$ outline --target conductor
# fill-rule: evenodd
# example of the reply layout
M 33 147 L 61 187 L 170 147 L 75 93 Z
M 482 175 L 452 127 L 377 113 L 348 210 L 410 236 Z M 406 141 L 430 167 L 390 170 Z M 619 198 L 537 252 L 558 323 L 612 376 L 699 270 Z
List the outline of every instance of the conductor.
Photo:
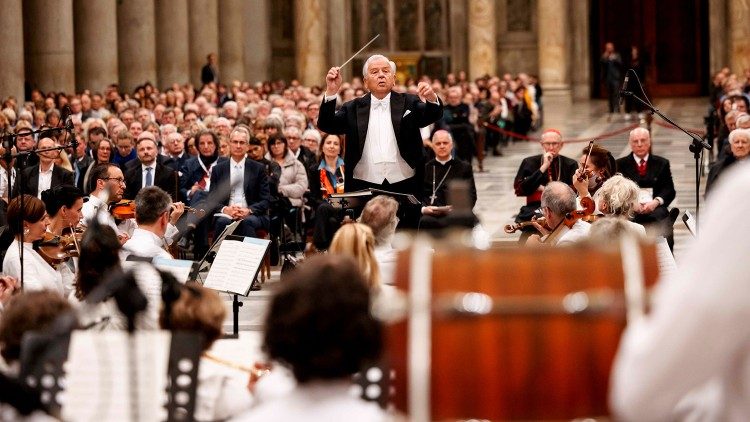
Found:
M 326 76 L 326 94 L 320 109 L 318 124 L 319 129 L 330 134 L 346 135 L 344 161 L 346 165 L 345 169 L 346 191 L 374 188 L 413 195 L 421 201 L 424 166 L 423 145 L 419 129 L 439 120 L 443 114 L 443 104 L 428 83 L 420 82 L 418 86 L 418 96 L 392 91 L 395 81 L 396 64 L 385 56 L 373 55 L 366 60 L 363 67 L 364 84 L 370 93 L 345 103 L 337 112 L 335 100 L 342 84 L 342 78 L 339 67 L 330 68 Z M 414 226 L 419 215 L 417 211 Z

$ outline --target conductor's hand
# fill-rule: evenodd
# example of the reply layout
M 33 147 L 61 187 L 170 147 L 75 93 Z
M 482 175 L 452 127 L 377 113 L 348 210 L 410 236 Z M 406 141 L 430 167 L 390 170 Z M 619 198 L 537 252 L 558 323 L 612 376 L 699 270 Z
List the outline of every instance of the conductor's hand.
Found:
M 425 82 L 419 82 L 417 89 L 419 97 L 426 100 L 434 103 L 438 101 L 438 98 L 436 94 L 433 90 L 431 85 Z
M 338 94 L 340 88 L 342 84 L 342 78 L 339 67 L 332 67 L 328 72 L 326 76 L 326 96 L 330 96 Z

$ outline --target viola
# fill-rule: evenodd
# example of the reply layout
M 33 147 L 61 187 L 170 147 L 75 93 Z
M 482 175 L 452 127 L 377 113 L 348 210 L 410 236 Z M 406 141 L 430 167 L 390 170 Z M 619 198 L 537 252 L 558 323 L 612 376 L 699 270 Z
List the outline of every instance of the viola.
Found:
M 546 219 L 543 217 L 534 220 L 521 222 L 516 224 L 509 224 L 504 226 L 504 231 L 509 234 L 515 233 L 515 232 L 524 229 L 522 228 L 533 226 L 533 223 L 537 223 L 543 227 L 547 227 L 546 224 Z

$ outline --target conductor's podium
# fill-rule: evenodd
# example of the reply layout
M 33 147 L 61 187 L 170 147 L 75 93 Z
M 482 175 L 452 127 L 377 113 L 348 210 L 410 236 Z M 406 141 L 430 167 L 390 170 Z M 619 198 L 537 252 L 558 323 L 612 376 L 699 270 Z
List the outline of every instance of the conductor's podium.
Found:
M 396 286 L 407 294 L 401 319 L 386 328 L 386 361 L 392 370 L 392 400 L 396 408 L 416 421 L 470 419 L 509 420 L 563 420 L 608 416 L 607 398 L 610 372 L 627 314 L 644 303 L 645 287 L 654 284 L 659 274 L 654 245 L 637 243 L 633 240 L 607 248 L 582 245 L 569 248 L 506 248 L 479 250 L 446 240 L 434 242 L 418 237 L 399 255 L 396 278 Z

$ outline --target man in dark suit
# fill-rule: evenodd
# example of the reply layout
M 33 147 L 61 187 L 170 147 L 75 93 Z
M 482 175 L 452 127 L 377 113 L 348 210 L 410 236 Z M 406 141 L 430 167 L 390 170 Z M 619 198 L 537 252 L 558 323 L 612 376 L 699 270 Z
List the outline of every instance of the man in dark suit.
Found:
M 423 191 L 426 198 L 421 209 L 420 229 L 436 229 L 448 227 L 450 221 L 448 217 L 454 214 L 452 206 L 447 197 L 448 186 L 452 180 L 465 180 L 469 185 L 469 198 L 472 209 L 476 203 L 477 195 L 473 173 L 471 164 L 459 159 L 454 159 L 451 155 L 454 143 L 451 133 L 445 130 L 437 130 L 432 139 L 432 146 L 436 157 L 427 163 L 423 185 Z M 469 215 L 469 223 L 476 224 L 477 220 L 475 216 Z
M 216 54 L 210 53 L 207 57 L 207 64 L 202 67 L 201 74 L 201 81 L 203 85 L 211 83 L 218 83 L 218 71 L 216 65 L 217 59 Z
M 179 201 L 179 182 L 177 172 L 159 163 L 156 158 L 158 154 L 157 144 L 154 136 L 151 132 L 145 131 L 140 134 L 136 145 L 136 149 L 138 160 L 133 160 L 139 165 L 130 166 L 125 173 L 126 188 L 124 197 L 128 199 L 134 199 L 137 194 L 143 187 L 152 186 L 157 186 L 166 192 L 169 193 L 173 201 Z
M 17 196 L 20 188 L 22 193 L 40 197 L 42 191 L 49 189 L 54 186 L 63 184 L 74 185 L 74 173 L 54 164 L 60 153 L 59 149 L 53 151 L 45 151 L 36 153 L 39 159 L 39 164 L 30 167 L 26 167 L 23 171 L 24 186 L 20 187 L 20 183 L 16 183 L 13 187 L 13 197 Z M 58 146 L 52 138 L 41 138 L 37 145 L 37 150 L 44 150 Z
M 161 163 L 176 171 L 180 172 L 185 163 L 190 156 L 184 151 L 185 142 L 182 134 L 175 132 L 170 134 L 163 140 L 164 150 L 163 155 L 159 155 L 165 160 Z
M 372 187 L 396 192 L 412 194 L 421 199 L 424 164 L 423 144 L 420 129 L 440 119 L 443 114 L 443 105 L 429 84 L 421 81 L 418 86 L 418 96 L 391 91 L 395 81 L 396 64 L 381 55 L 372 55 L 363 66 L 364 82 L 369 94 L 345 103 L 339 110 L 335 110 L 335 99 L 342 84 L 342 77 L 338 67 L 331 68 L 326 76 L 326 94 L 320 109 L 318 123 L 319 129 L 327 133 L 346 135 L 345 165 L 346 191 L 354 191 Z M 419 215 L 418 210 L 409 221 L 405 221 L 406 225 L 415 225 Z
M 617 170 L 626 177 L 636 182 L 642 190 L 639 200 L 640 207 L 635 216 L 634 221 L 640 224 L 646 225 L 655 223 L 666 224 L 666 237 L 672 248 L 672 229 L 668 219 L 669 215 L 668 207 L 674 199 L 676 194 L 670 168 L 670 162 L 665 158 L 650 154 L 651 143 L 649 131 L 644 128 L 637 128 L 630 131 L 629 140 L 632 154 L 616 160 Z
M 258 229 L 268 230 L 270 221 L 268 213 L 270 202 L 270 194 L 268 178 L 263 165 L 247 157 L 250 135 L 246 128 L 235 128 L 230 135 L 230 159 L 216 164 L 211 172 L 211 188 L 209 192 L 208 204 L 218 204 L 214 211 L 222 214 L 215 219 L 214 232 L 217 237 L 231 221 L 242 221 L 233 234 L 244 236 L 256 237 Z

